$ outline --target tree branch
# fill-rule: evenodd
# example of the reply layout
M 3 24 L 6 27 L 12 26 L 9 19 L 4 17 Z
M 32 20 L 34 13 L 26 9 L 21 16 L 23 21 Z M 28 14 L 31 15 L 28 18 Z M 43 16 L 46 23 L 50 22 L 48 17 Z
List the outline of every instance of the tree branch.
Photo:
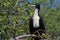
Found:
M 18 36 L 14 38 L 10 38 L 9 40 L 14 40 L 17 39 L 15 40 L 22 39 L 28 37 L 39 37 L 33 34 L 27 34 L 29 35 L 24 35 Z
M 39 37 L 33 34 L 32 35 L 30 34 L 28 35 L 22 35 L 15 38 L 18 39 L 19 39 L 27 37 Z
M 18 0 L 17 0 L 15 6 L 12 8 L 15 8 L 18 4 Z

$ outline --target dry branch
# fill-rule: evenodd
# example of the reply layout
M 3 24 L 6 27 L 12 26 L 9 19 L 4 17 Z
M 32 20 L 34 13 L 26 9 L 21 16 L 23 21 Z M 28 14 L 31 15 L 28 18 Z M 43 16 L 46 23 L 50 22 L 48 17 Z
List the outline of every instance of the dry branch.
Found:
M 14 38 L 10 38 L 9 40 L 14 40 L 17 39 L 15 40 L 22 39 L 28 37 L 39 37 L 33 34 L 27 34 L 29 35 L 24 35 L 18 36 Z
M 33 34 L 34 35 L 28 34 L 30 35 L 22 35 L 15 38 L 18 39 L 28 37 L 39 37 L 37 36 Z

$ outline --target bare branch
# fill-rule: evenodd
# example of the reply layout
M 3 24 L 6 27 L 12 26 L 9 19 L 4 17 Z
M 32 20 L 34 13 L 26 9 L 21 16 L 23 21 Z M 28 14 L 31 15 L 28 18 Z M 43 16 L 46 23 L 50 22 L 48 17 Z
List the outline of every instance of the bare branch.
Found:
M 18 1 L 20 0 L 17 0 L 15 6 L 12 8 L 14 8 L 18 5 Z
M 11 38 L 8 40 L 12 40 L 16 39 L 16 40 L 28 37 L 39 37 L 33 34 L 27 34 L 29 35 L 24 35 L 18 36 L 14 38 Z
M 27 37 L 37 37 L 37 36 L 33 34 L 34 35 L 28 34 L 30 35 L 22 35 L 15 38 L 18 39 L 19 39 Z
M 18 4 L 18 0 L 16 1 L 16 5 L 15 6 L 19 5 Z

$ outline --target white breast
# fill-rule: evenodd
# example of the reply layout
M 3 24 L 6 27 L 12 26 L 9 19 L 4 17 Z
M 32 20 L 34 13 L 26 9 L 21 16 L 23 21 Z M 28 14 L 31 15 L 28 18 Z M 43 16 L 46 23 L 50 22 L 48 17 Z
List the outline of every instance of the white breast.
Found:
M 37 15 L 33 17 L 33 26 L 35 27 L 39 27 L 39 15 L 38 17 Z

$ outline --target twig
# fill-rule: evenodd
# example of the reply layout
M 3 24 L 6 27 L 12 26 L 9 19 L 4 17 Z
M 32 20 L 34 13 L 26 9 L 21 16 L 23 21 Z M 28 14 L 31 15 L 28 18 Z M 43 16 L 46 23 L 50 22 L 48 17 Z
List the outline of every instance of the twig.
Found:
M 15 8 L 18 4 L 18 0 L 17 0 L 15 6 L 12 8 Z
M 39 37 L 33 34 L 32 35 L 30 34 L 28 35 L 22 35 L 15 38 L 18 39 L 19 39 L 27 37 Z
M 37 35 L 31 34 L 27 34 L 29 35 L 24 35 L 18 36 L 14 38 L 10 38 L 9 40 L 13 40 L 16 39 L 16 40 L 28 37 L 39 37 Z

